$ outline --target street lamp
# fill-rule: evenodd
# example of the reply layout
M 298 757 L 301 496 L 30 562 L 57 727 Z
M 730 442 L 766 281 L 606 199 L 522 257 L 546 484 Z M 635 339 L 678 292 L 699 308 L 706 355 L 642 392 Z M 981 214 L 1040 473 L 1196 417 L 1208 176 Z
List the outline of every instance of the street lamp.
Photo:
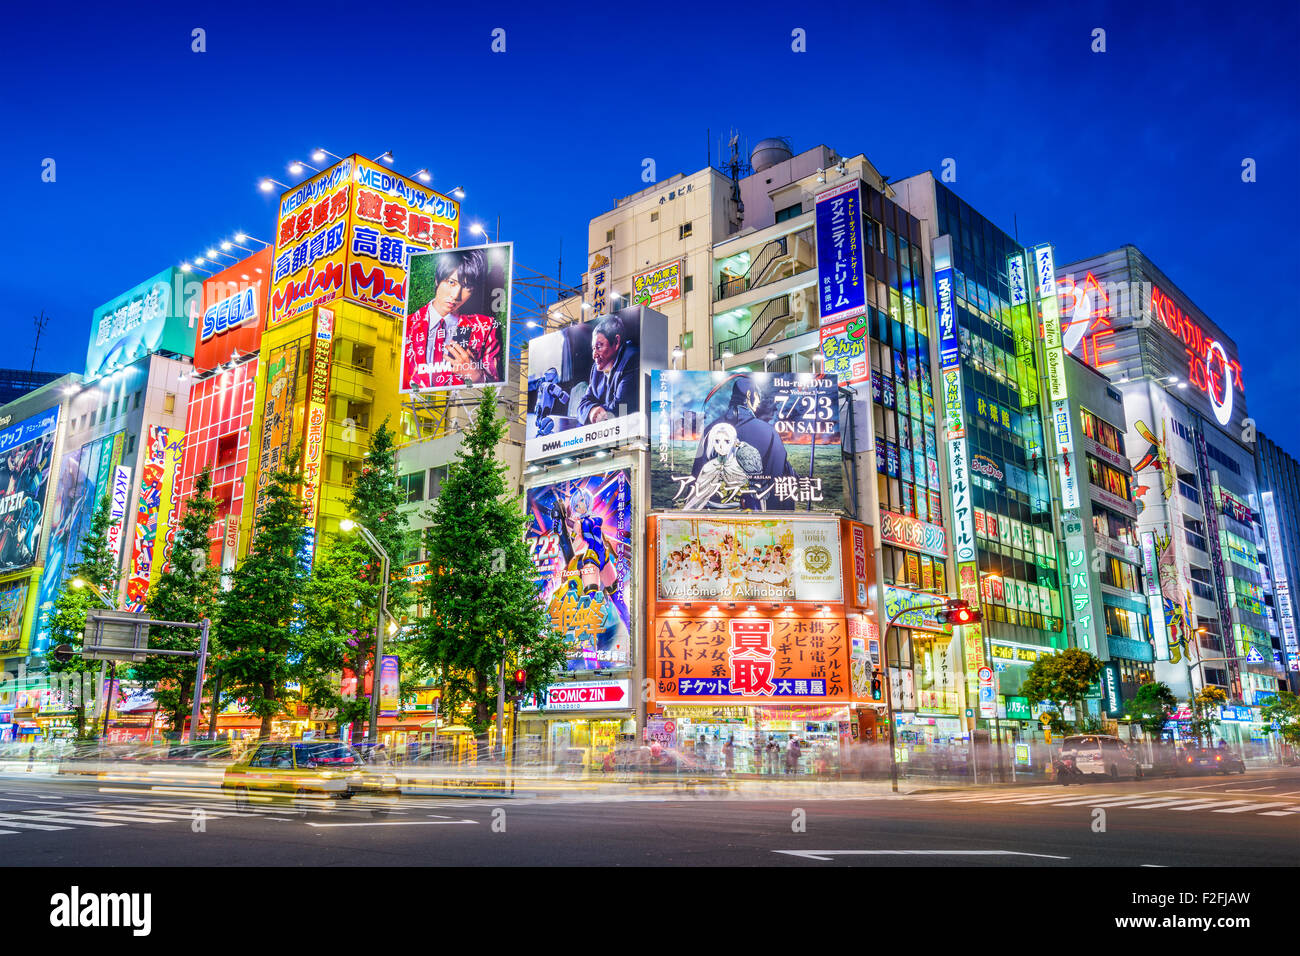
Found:
M 373 746 L 377 741 L 379 713 L 379 669 L 383 651 L 383 642 L 384 630 L 383 621 L 386 611 L 389 577 L 390 558 L 386 551 L 371 532 L 363 526 L 350 519 L 344 519 L 340 524 L 340 529 L 345 532 L 357 531 L 365 542 L 381 561 L 381 586 L 376 628 L 375 650 L 372 671 L 372 688 L 367 743 Z
M 885 667 L 884 674 L 888 686 L 885 698 L 887 718 L 889 726 L 891 789 L 896 794 L 898 790 L 898 771 L 896 755 L 896 736 L 894 716 L 892 708 L 892 683 L 889 678 L 888 643 L 889 630 L 901 616 L 913 612 L 941 609 L 947 612 L 944 619 L 948 623 L 971 624 L 981 621 L 980 611 L 970 609 L 968 601 L 956 598 L 948 598 L 942 602 L 902 608 L 886 622 L 881 635 Z M 973 757 L 974 738 L 972 734 L 971 743 Z
M 263 192 L 271 192 L 273 185 L 277 185 L 287 190 L 291 188 L 289 186 L 269 177 L 265 177 L 260 181 L 259 186 Z
M 770 368 L 770 364 L 778 358 L 777 353 L 773 348 L 769 348 L 764 357 L 764 369 L 766 373 Z

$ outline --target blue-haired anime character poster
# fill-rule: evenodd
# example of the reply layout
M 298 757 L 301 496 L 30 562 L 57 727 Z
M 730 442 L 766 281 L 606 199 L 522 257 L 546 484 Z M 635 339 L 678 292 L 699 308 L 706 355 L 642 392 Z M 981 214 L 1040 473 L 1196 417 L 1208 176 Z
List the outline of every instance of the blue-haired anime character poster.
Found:
M 567 669 L 573 671 L 603 669 L 631 664 L 631 642 L 628 603 L 630 590 L 632 510 L 631 475 L 626 468 L 530 488 L 527 492 L 528 524 L 525 537 L 537 569 L 537 584 L 553 625 L 570 647 Z

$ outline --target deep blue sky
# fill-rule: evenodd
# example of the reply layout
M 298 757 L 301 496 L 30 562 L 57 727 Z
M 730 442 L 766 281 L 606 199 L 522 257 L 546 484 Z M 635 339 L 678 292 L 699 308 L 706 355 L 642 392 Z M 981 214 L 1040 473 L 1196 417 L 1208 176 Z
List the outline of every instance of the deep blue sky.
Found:
M 261 175 L 293 183 L 284 166 L 319 145 L 340 154 L 394 152 L 398 172 L 430 167 L 436 188 L 466 187 L 466 221 L 500 222 L 523 264 L 553 276 L 562 241 L 566 282 L 580 277 L 588 219 L 639 188 L 643 157 L 655 158 L 659 178 L 703 167 L 708 128 L 715 145 L 733 127 L 750 143 L 783 134 L 800 150 L 825 142 L 848 156 L 863 151 L 883 173 L 898 178 L 957 159 L 956 190 L 1010 233 L 1015 214 L 1022 242 L 1054 241 L 1060 263 L 1134 242 L 1239 343 L 1248 407 L 1263 429 L 1300 456 L 1300 423 L 1296 415 L 1300 190 L 1297 185 L 1299 16 L 1296 4 L 1190 6 L 1082 3 L 1065 10 L 1007 4 L 729 4 L 730 19 L 706 5 L 675 13 L 670 5 L 610 4 L 572 13 L 548 4 L 505 2 L 444 6 L 344 3 L 198 3 L 149 13 L 51 1 L 8 12 L 0 47 L 0 178 L 5 184 L 6 268 L 0 271 L 0 367 L 30 364 L 33 316 L 42 308 L 55 319 L 36 359 L 39 369 L 81 372 L 93 306 L 241 229 L 270 240 L 277 198 L 255 189 Z M 192 28 L 207 30 L 207 53 L 190 52 Z M 506 29 L 506 54 L 489 51 L 493 27 Z M 1257 160 L 1258 182 L 1241 182 L 1242 158 Z M 1089 51 L 1094 27 L 1106 29 L 1107 53 Z M 790 51 L 794 28 L 806 30 L 808 53 Z M 40 181 L 45 156 L 57 160 L 57 182 Z

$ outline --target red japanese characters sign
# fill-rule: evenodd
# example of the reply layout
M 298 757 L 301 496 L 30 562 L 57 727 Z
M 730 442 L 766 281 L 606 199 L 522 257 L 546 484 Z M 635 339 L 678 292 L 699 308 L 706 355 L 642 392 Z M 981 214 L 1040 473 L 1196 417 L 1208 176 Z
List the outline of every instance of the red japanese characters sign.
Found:
M 648 654 L 656 701 L 698 702 L 713 701 L 762 701 L 790 704 L 850 699 L 848 638 L 844 618 L 818 614 L 803 616 L 782 612 L 766 617 L 750 612 L 692 617 L 676 616 L 659 618 L 653 626 Z

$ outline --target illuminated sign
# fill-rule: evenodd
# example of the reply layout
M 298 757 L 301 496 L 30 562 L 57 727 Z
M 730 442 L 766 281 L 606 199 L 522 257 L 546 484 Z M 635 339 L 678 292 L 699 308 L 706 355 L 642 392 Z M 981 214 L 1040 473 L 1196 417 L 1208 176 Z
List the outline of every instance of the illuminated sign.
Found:
M 837 378 L 840 385 L 854 385 L 868 380 L 872 375 L 866 352 L 866 346 L 869 329 L 869 317 L 865 315 L 820 327 L 821 350 L 825 359 L 824 372 Z M 878 386 L 878 380 L 872 384 Z
M 536 695 L 530 695 L 520 707 L 520 711 L 555 710 L 595 710 L 624 709 L 629 706 L 629 680 L 608 680 L 587 682 L 569 682 L 548 686 L 544 692 L 544 701 L 539 701 Z
M 612 280 L 612 246 L 607 246 L 593 254 L 588 271 L 588 281 L 590 285 L 590 302 L 593 314 L 598 316 L 606 314 L 609 310 L 610 287 Z
M 1065 571 L 1070 589 L 1075 623 L 1077 646 L 1083 650 L 1091 650 L 1093 643 L 1093 629 L 1094 619 L 1087 546 L 1082 522 L 1076 513 L 1068 513 L 1062 516 L 1062 525 L 1065 537 L 1067 564 Z
M 1164 611 L 1164 601 L 1161 591 L 1156 540 L 1154 531 L 1145 531 L 1141 533 L 1142 561 L 1151 625 L 1151 634 L 1156 635 L 1168 635 Z M 1167 639 L 1155 639 L 1154 644 L 1154 655 L 1156 660 L 1170 660 L 1170 647 Z
M 925 522 L 915 518 L 898 514 L 888 511 L 881 511 L 880 534 L 882 541 L 917 550 L 938 557 L 945 557 L 947 553 L 946 533 L 943 527 Z
M 1183 343 L 1188 359 L 1187 380 L 1208 396 L 1219 424 L 1226 425 L 1230 421 L 1234 402 L 1234 389 L 1244 393 L 1240 362 L 1229 356 L 1221 343 L 1209 337 L 1201 327 L 1169 296 L 1157 287 L 1152 288 L 1151 309 L 1161 325 Z
M 322 308 L 317 311 L 316 333 L 311 361 L 305 424 L 305 444 L 302 475 L 302 492 L 304 499 L 304 518 L 309 535 L 315 526 L 324 449 L 325 431 L 328 414 L 328 400 L 331 348 L 334 329 L 334 316 L 331 310 Z
M 678 259 L 664 265 L 635 274 L 632 278 L 632 303 L 653 306 L 680 299 L 682 295 L 682 281 L 684 260 Z
M 162 567 L 172 528 L 170 500 L 177 462 L 183 443 L 184 431 L 150 424 L 147 430 L 145 457 L 140 481 L 129 575 L 127 585 L 125 610 L 144 611 L 150 586 Z
M 972 493 L 965 454 L 966 450 L 964 439 L 955 439 L 948 442 L 950 488 L 952 496 L 954 558 L 959 562 L 973 561 L 975 557 Z
M 210 306 L 204 314 L 200 334 L 200 342 L 257 319 L 257 296 L 254 288 L 249 287 Z
M 975 454 L 971 460 L 971 471 L 1000 482 L 1004 480 L 1004 473 L 997 463 L 991 458 L 982 454 Z
M 130 492 L 131 468 L 123 466 L 116 466 L 111 495 L 110 523 L 106 532 L 108 546 L 115 561 L 120 553 L 120 541 L 125 519 Z
M 1064 324 L 1062 335 L 1065 350 L 1099 371 L 1119 364 L 1114 358 L 1103 358 L 1103 353 L 1115 349 L 1115 330 L 1111 320 L 1109 298 L 1094 275 L 1090 271 L 1081 283 L 1076 284 L 1071 276 L 1058 279 L 1058 289 Z
M 817 256 L 819 302 L 822 321 L 851 318 L 867 311 L 864 262 L 864 247 L 861 217 L 861 182 L 855 179 L 817 194 L 815 201 L 815 224 Z
M 94 310 L 92 322 L 92 336 L 87 350 L 86 377 L 93 379 L 107 374 L 153 352 L 163 350 L 192 357 L 194 350 L 194 333 L 189 317 L 190 302 L 201 294 L 202 285 L 175 267 L 169 268 Z
M 1282 532 L 1272 490 L 1261 493 L 1261 503 L 1264 514 L 1271 575 L 1278 606 L 1281 629 L 1289 670 L 1300 671 L 1300 650 L 1289 588 L 1289 579 L 1282 540 Z
M 953 299 L 953 271 L 951 267 L 936 271 L 935 277 L 937 300 L 937 317 L 939 333 L 939 351 L 941 368 L 946 368 L 957 364 L 959 360 L 958 340 Z
M 1007 263 L 1011 302 L 1012 330 L 1016 347 L 1016 379 L 1022 408 L 1036 407 L 1038 403 L 1038 377 L 1035 356 L 1035 346 L 1037 331 L 1029 310 L 1029 291 L 1027 285 L 1024 253 L 1017 252 L 1008 257 Z

